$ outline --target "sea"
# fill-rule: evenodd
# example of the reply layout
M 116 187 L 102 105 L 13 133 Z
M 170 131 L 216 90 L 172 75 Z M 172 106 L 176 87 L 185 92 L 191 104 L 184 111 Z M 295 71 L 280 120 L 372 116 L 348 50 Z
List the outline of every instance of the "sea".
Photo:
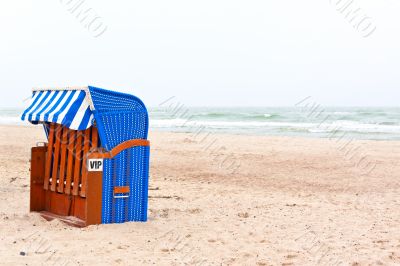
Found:
M 163 131 L 200 133 L 201 132 L 254 135 L 273 136 L 292 136 L 326 138 L 338 138 L 376 140 L 400 140 L 400 108 L 396 107 L 332 107 L 318 108 L 310 106 L 276 107 L 196 107 L 175 106 L 177 107 L 157 107 L 149 108 L 150 130 Z M 21 109 L 0 109 L 0 125 L 26 125 L 26 123 L 20 120 Z

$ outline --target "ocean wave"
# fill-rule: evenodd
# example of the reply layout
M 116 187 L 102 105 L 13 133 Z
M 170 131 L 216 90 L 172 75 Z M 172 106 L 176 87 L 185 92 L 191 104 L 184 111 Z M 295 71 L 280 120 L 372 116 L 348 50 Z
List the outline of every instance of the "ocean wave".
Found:
M 160 120 L 154 119 L 150 121 L 151 126 L 188 126 L 192 127 L 197 125 L 201 126 L 220 127 L 231 127 L 229 128 L 238 127 L 242 128 L 249 127 L 269 127 L 267 126 L 276 127 L 311 127 L 316 124 L 310 123 L 302 123 L 280 122 L 272 122 L 250 121 L 219 121 L 197 120 L 178 119 Z
M 335 115 L 352 115 L 357 113 L 355 112 L 347 112 L 341 111 L 337 111 L 332 113 Z
M 201 113 L 193 114 L 192 117 L 193 119 L 202 120 L 202 119 L 209 120 L 214 120 L 218 119 L 222 120 L 226 119 L 231 120 L 254 120 L 259 121 L 276 119 L 282 117 L 281 115 L 272 113 L 241 113 L 215 112 L 211 112 L 209 113 Z
M 313 128 L 306 130 L 310 133 L 330 133 L 334 131 L 331 129 L 326 129 L 316 128 Z
M 177 127 L 194 128 L 199 127 L 227 129 L 243 129 L 262 128 L 267 129 L 271 128 L 276 129 L 297 129 L 303 131 L 305 130 L 311 133 L 327 133 L 335 131 L 369 133 L 400 133 L 400 125 L 390 125 L 368 124 L 345 120 L 341 120 L 330 123 L 326 123 L 296 122 L 284 122 L 240 121 L 218 121 L 196 120 L 176 119 L 160 120 L 154 119 L 150 121 L 150 126 L 157 128 L 164 127 L 172 128 Z
M 265 135 L 272 134 L 282 135 L 313 136 L 319 137 L 328 136 L 337 131 L 351 134 L 361 138 L 378 139 L 400 139 L 400 109 L 386 108 L 339 108 L 327 110 L 327 115 L 315 117 L 311 115 L 309 116 L 295 108 L 205 108 L 189 108 L 189 112 L 183 117 L 174 117 L 169 113 L 164 110 L 154 109 L 156 110 L 149 109 L 150 115 L 150 127 L 154 129 L 159 129 L 173 131 L 182 131 L 189 132 L 197 130 L 201 127 L 209 131 L 222 132 L 226 133 L 235 132 L 242 134 L 261 134 Z M 0 109 L 0 125 L 27 125 L 20 120 L 20 116 L 21 110 L 13 109 Z
M 235 118 L 238 114 L 227 113 L 219 112 L 211 112 L 209 113 L 203 113 L 197 114 L 194 116 L 199 117 L 203 117 L 218 118 L 231 116 L 235 116 Z
M 249 118 L 252 118 L 264 120 L 270 120 L 278 118 L 281 118 L 282 116 L 278 114 L 274 114 L 266 113 L 264 114 L 250 115 Z
M 195 112 L 191 114 L 190 115 L 191 119 L 198 119 L 196 120 L 209 119 L 213 120 L 220 119 L 242 119 L 248 115 L 246 114 L 239 113 L 225 112 Z M 154 114 L 150 113 L 150 117 L 151 116 Z M 160 118 L 156 116 L 155 116 L 154 118 Z
M 389 125 L 390 126 L 395 125 L 399 125 L 399 123 L 395 122 L 380 122 L 377 124 L 382 125 Z

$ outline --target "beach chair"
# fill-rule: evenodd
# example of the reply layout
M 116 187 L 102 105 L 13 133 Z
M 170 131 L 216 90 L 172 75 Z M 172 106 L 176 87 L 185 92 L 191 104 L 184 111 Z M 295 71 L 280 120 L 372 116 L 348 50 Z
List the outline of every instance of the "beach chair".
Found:
M 39 143 L 32 148 L 31 161 L 30 212 L 40 212 L 43 217 L 49 220 L 57 218 L 72 225 L 83 227 L 94 224 L 117 223 L 132 221 L 147 221 L 149 163 L 148 114 L 144 103 L 134 96 L 89 86 L 87 87 L 78 87 L 34 89 L 28 106 L 22 115 L 22 120 L 29 121 L 34 124 L 42 124 L 47 137 L 47 143 Z

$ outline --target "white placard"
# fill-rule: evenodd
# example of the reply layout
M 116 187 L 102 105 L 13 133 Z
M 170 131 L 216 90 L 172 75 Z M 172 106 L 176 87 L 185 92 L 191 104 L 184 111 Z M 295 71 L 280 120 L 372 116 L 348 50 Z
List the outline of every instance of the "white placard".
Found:
M 90 172 L 99 171 L 103 171 L 103 159 L 89 159 L 88 162 L 88 171 Z

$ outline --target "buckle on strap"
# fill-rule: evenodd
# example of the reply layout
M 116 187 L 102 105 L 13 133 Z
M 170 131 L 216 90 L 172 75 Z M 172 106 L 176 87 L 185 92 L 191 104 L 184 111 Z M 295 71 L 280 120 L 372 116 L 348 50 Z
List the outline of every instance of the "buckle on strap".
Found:
M 128 186 L 120 186 L 118 187 L 114 187 L 113 193 L 113 197 L 116 198 L 128 198 L 130 194 L 130 187 Z

